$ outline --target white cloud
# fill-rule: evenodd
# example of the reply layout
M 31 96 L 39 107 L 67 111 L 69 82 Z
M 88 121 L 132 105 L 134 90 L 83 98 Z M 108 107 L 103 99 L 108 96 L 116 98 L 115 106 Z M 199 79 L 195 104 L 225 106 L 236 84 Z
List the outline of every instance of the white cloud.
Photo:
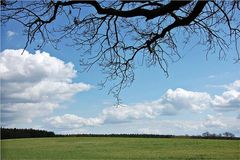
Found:
M 101 115 L 102 119 L 109 123 L 124 122 L 139 119 L 149 118 L 151 119 L 157 117 L 155 116 L 164 115 L 175 115 L 182 111 L 189 110 L 187 111 L 198 112 L 204 110 L 208 107 L 211 99 L 209 95 L 207 93 L 197 92 L 193 92 L 189 91 L 179 88 L 175 90 L 169 89 L 160 99 L 155 101 L 135 104 L 136 105 L 128 105 L 117 107 L 110 107 L 103 110 Z
M 167 90 L 160 98 L 154 101 L 139 103 L 131 105 L 125 105 L 117 107 L 109 107 L 102 110 L 97 117 L 86 118 L 72 114 L 65 114 L 61 116 L 53 116 L 47 119 L 46 116 L 52 113 L 63 102 L 70 99 L 76 93 L 89 90 L 92 86 L 82 83 L 73 83 L 72 79 L 76 76 L 76 72 L 72 63 L 66 63 L 61 60 L 51 56 L 47 53 L 37 51 L 34 55 L 26 51 L 21 56 L 22 50 L 4 50 L 0 55 L 0 72 L 2 85 L 1 90 L 1 98 L 2 124 L 7 125 L 17 123 L 31 122 L 35 118 L 40 117 L 44 117 L 46 125 L 52 128 L 59 129 L 64 133 L 69 129 L 77 131 L 87 132 L 82 128 L 85 126 L 101 126 L 104 124 L 113 125 L 117 123 L 128 124 L 146 120 L 147 121 L 161 117 L 161 118 L 179 115 L 185 112 L 189 113 L 193 116 L 198 113 L 211 109 L 219 111 L 223 109 L 227 111 L 239 111 L 240 105 L 240 79 L 228 85 L 222 85 L 225 90 L 221 95 L 211 95 L 205 92 L 196 92 L 187 90 L 180 88 Z M 236 128 L 236 123 L 231 119 L 225 119 L 220 116 L 213 116 L 209 115 L 206 119 L 196 121 L 166 120 L 162 120 L 157 124 L 166 127 L 171 126 L 168 131 L 174 130 L 202 131 L 212 129 L 221 129 Z M 154 128 L 146 127 L 137 131 L 147 133 L 167 133 L 162 131 L 162 128 L 158 129 Z M 236 117 L 233 118 L 236 122 Z
M 62 129 L 64 130 L 58 129 L 57 132 L 54 133 L 63 134 L 90 134 L 90 132 L 88 132 L 88 130 L 80 128 L 75 129 L 67 130 Z
M 232 110 L 239 110 L 240 108 L 240 80 L 237 80 L 232 83 L 228 85 L 224 85 L 224 87 L 228 90 L 224 91 L 221 95 L 215 95 L 212 100 L 211 103 L 211 105 L 217 109 Z
M 161 129 L 149 128 L 140 128 L 140 130 L 139 128 L 137 132 L 140 134 L 157 134 L 155 135 L 159 134 L 158 135 L 164 134 L 162 130 Z
M 205 109 L 208 107 L 211 100 L 211 98 L 209 94 L 204 92 L 198 92 L 188 91 L 181 88 L 176 88 L 178 89 L 174 90 L 169 89 L 161 99 L 161 103 L 164 105 L 167 105 L 175 107 L 177 109 L 189 109 L 193 111 L 200 111 Z
M 7 31 L 7 37 L 10 38 L 11 38 L 16 35 L 16 33 L 12 31 L 8 30 L 10 31 Z
M 204 127 L 209 128 L 222 128 L 226 127 L 226 124 L 220 120 L 220 118 L 216 116 L 210 115 L 208 115 L 207 119 L 203 122 L 202 122 Z
M 62 116 L 57 116 L 48 118 L 47 117 L 46 122 L 49 122 L 51 126 L 55 127 L 56 128 L 75 129 L 77 129 L 83 126 L 94 126 L 102 124 L 102 119 L 98 118 L 84 118 L 71 114 L 66 114 Z
M 126 105 L 115 107 L 109 107 L 102 110 L 99 115 L 93 118 L 85 118 L 75 115 L 71 115 L 67 114 L 62 116 L 58 116 L 52 117 L 47 119 L 47 122 L 53 127 L 57 128 L 65 126 L 69 129 L 70 128 L 77 129 L 86 126 L 97 126 L 105 124 L 114 124 L 119 123 L 124 124 L 129 124 L 138 121 L 144 120 L 148 121 L 160 117 L 181 115 L 181 113 L 189 113 L 192 117 L 195 114 L 200 113 L 208 109 L 212 109 L 217 111 L 224 106 L 230 110 L 235 109 L 239 110 L 239 92 L 237 91 L 239 87 L 237 80 L 233 83 L 225 86 L 227 90 L 220 95 L 215 95 L 211 97 L 209 93 L 203 92 L 196 92 L 185 90 L 181 88 L 178 88 L 174 90 L 170 89 L 159 99 L 154 101 L 134 104 L 135 105 Z M 222 114 L 217 114 L 217 116 L 213 116 L 209 115 L 205 120 L 195 121 L 162 121 L 160 125 L 170 126 L 174 126 L 175 129 L 184 130 L 202 130 L 202 131 L 210 129 L 221 129 L 226 128 L 231 125 L 232 122 L 234 125 L 233 120 L 229 121 L 221 118 Z
M 103 109 L 101 113 L 95 118 L 83 118 L 76 115 L 69 115 L 69 114 L 61 116 L 52 117 L 47 119 L 47 122 L 54 127 L 58 128 L 64 126 L 67 128 L 75 128 L 85 126 L 91 126 L 103 124 L 120 123 L 128 123 L 136 120 L 149 119 L 153 119 L 158 116 L 162 116 L 166 115 L 171 116 L 178 114 L 181 111 L 189 110 L 193 112 L 205 110 L 210 100 L 210 96 L 206 93 L 186 91 L 186 90 L 179 88 L 175 90 L 169 89 L 160 99 L 155 101 L 135 104 L 136 105 L 125 105 L 116 107 L 114 106 Z
M 74 95 L 79 92 L 86 91 L 92 87 L 88 84 L 80 83 L 73 83 L 72 80 L 76 75 L 76 70 L 74 70 L 74 65 L 71 63 L 65 63 L 61 60 L 56 58 L 49 55 L 49 53 L 37 51 L 34 55 L 26 51 L 21 55 L 23 50 L 4 50 L 0 55 L 0 61 L 1 89 L 1 104 L 2 102 L 1 110 L 3 114 L 2 119 L 3 124 L 7 125 L 10 121 L 21 122 L 30 122 L 34 118 L 48 115 L 63 102 L 70 99 Z
M 2 104 L 1 109 L 2 124 L 5 125 L 17 126 L 16 125 L 15 123 L 31 123 L 34 118 L 38 117 L 42 117 L 48 115 L 55 109 L 59 106 L 57 103 L 50 102 L 52 103 L 44 102 L 40 102 L 36 103 L 12 103 Z
M 135 124 L 138 131 L 138 133 L 153 134 L 193 134 L 198 135 L 207 131 L 211 132 L 212 133 L 222 133 L 227 131 L 235 133 L 239 136 L 240 134 L 240 125 L 239 127 L 240 120 L 236 120 L 235 117 L 230 117 L 218 114 L 214 114 L 216 115 L 208 115 L 205 118 L 196 120 L 191 119 L 189 120 L 184 120 L 180 119 L 176 120 L 160 120 L 148 121 L 142 122 L 142 125 L 136 124 Z
M 137 104 L 133 106 L 127 106 L 111 107 L 103 109 L 103 110 L 100 116 L 105 122 L 110 123 L 118 123 L 125 122 L 138 119 L 150 118 L 154 118 L 157 114 L 155 109 L 153 108 L 155 105 L 151 103 L 147 103 L 143 104 Z
M 228 85 L 225 85 L 228 90 L 233 90 L 240 91 L 240 80 L 237 80 L 232 83 Z

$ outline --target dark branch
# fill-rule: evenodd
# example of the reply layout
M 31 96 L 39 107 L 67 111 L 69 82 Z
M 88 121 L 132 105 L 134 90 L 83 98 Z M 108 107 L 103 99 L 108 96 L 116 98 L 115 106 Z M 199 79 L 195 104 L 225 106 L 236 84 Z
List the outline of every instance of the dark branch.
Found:
M 52 44 L 56 49 L 63 39 L 68 39 L 69 45 L 79 49 L 80 54 L 80 63 L 87 72 L 95 64 L 100 66 L 102 70 L 106 75 L 106 80 L 102 82 L 103 87 L 107 81 L 115 81 L 114 85 L 110 87 L 110 91 L 118 98 L 121 89 L 132 83 L 134 79 L 134 69 L 140 61 L 148 66 L 158 65 L 168 77 L 168 62 L 175 62 L 182 56 L 178 51 L 178 46 L 181 41 L 184 45 L 189 43 L 193 37 L 198 40 L 198 44 L 206 47 L 206 56 L 209 52 L 218 53 L 220 59 L 224 57 L 228 53 L 228 49 L 234 45 L 237 54 L 236 61 L 239 62 L 240 58 L 238 43 L 240 35 L 240 21 L 239 17 L 240 5 L 240 1 L 177 1 L 173 0 L 169 1 L 129 1 L 125 0 L 117 1 L 79 1 L 75 0 L 63 1 L 13 1 L 3 0 L 1 3 L 1 20 L 2 24 L 7 23 L 12 20 L 16 21 L 23 25 L 27 39 L 25 49 L 37 39 L 42 39 L 42 42 L 35 48 L 39 49 L 47 43 Z M 182 33 L 181 39 L 175 35 Z M 60 19 L 61 25 L 58 24 Z

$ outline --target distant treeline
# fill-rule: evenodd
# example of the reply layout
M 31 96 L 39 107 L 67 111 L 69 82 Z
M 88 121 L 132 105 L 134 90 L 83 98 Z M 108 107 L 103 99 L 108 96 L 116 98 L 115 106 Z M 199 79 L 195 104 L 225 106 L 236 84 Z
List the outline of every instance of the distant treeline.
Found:
M 164 135 L 148 134 L 68 134 L 66 135 L 57 135 L 55 136 L 64 137 L 128 137 L 143 138 L 172 138 L 177 136 L 171 135 Z
M 1 139 L 5 139 L 22 138 L 29 138 L 46 137 L 53 137 L 55 136 L 54 132 L 47 131 L 43 130 L 29 129 L 25 129 L 9 128 L 2 128 L 1 126 Z
M 181 136 L 169 135 L 146 134 L 65 134 L 67 135 L 55 134 L 54 132 L 44 131 L 46 130 L 27 129 L 7 128 L 1 128 L 1 139 L 5 139 L 22 138 L 29 138 L 48 137 L 124 137 L 143 138 L 187 138 L 206 139 L 240 139 L 240 137 L 235 137 L 235 135 L 229 132 L 225 132 L 221 134 L 218 134 L 206 132 L 201 135 L 196 136 L 188 135 Z
M 226 132 L 222 134 L 207 134 L 203 133 L 202 135 L 185 135 L 181 136 L 171 135 L 166 135 L 148 134 L 73 134 L 61 135 L 57 135 L 55 136 L 62 137 L 125 137 L 142 138 L 186 138 L 203 139 L 236 139 L 240 139 L 240 137 L 235 137 L 232 133 L 228 132 Z M 224 134 L 227 133 L 226 135 Z

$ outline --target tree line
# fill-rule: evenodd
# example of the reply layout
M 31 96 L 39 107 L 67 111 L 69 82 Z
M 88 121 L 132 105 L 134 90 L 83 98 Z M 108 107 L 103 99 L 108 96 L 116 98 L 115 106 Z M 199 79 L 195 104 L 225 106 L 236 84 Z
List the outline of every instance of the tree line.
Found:
M 55 136 L 64 137 L 115 137 L 138 138 L 186 138 L 203 139 L 236 139 L 240 139 L 240 137 L 235 137 L 234 133 L 226 132 L 218 134 L 214 133 L 206 132 L 201 135 L 168 135 L 150 134 L 71 134 L 61 135 L 57 135 Z
M 6 139 L 23 138 L 30 138 L 47 137 L 54 137 L 55 135 L 55 133 L 51 131 L 40 130 L 34 129 L 25 129 L 9 128 L 2 128 L 1 126 L 1 139 Z
M 135 138 L 133 137 L 138 138 L 172 138 L 177 136 L 171 135 L 166 135 L 150 134 L 68 134 L 66 135 L 57 135 L 55 136 L 74 137 L 131 137 Z
M 50 137 L 123 137 L 142 138 L 192 138 L 201 139 L 199 138 L 206 139 L 240 139 L 240 137 L 235 137 L 235 135 L 234 134 L 230 132 L 226 132 L 219 134 L 207 132 L 202 133 L 202 135 L 186 135 L 182 136 L 170 135 L 148 134 L 63 134 L 55 134 L 54 132 L 50 131 L 41 130 L 33 129 L 27 129 L 7 128 L 2 128 L 1 126 L 1 139 L 5 139 L 24 138 L 31 138 Z
M 218 138 L 218 137 L 222 138 L 226 138 L 230 139 L 231 138 L 235 138 L 235 135 L 234 134 L 230 132 L 226 132 L 218 134 L 215 133 L 205 132 L 203 134 L 202 132 L 202 137 L 209 138 L 216 138 L 214 137 Z

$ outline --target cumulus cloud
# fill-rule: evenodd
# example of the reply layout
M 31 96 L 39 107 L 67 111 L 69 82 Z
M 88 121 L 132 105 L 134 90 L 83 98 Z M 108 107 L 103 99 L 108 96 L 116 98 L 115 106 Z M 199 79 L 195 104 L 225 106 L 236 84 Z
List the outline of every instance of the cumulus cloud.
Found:
M 47 117 L 46 122 L 49 122 L 51 126 L 55 127 L 53 128 L 57 128 L 74 129 L 79 128 L 83 126 L 95 126 L 103 123 L 102 119 L 100 118 L 84 118 L 71 114 L 66 114 L 62 116 L 57 116 L 48 118 Z
M 72 63 L 66 63 L 61 60 L 51 56 L 50 57 L 49 53 L 37 51 L 34 55 L 26 51 L 21 56 L 22 50 L 4 50 L 0 55 L 0 72 L 2 85 L 1 90 L 1 99 L 2 125 L 7 126 L 10 124 L 32 122 L 33 119 L 39 117 L 45 117 L 45 122 L 49 127 L 66 130 L 72 129 L 77 131 L 85 126 L 99 126 L 105 124 L 114 124 L 118 123 L 125 124 L 143 120 L 152 120 L 159 117 L 175 116 L 187 111 L 193 114 L 204 112 L 208 109 L 230 111 L 239 111 L 240 107 L 240 80 L 237 80 L 230 84 L 226 85 L 222 85 L 225 90 L 220 95 L 211 95 L 206 92 L 200 92 L 190 91 L 182 88 L 172 89 L 168 89 L 159 99 L 152 101 L 114 107 L 109 107 L 105 108 L 95 117 L 88 118 L 72 114 L 66 114 L 59 116 L 46 117 L 62 104 L 61 103 L 71 99 L 71 97 L 80 92 L 89 90 L 92 87 L 88 84 L 80 83 L 74 83 L 72 79 L 76 76 L 76 72 Z M 199 121 L 162 121 L 158 125 L 168 126 L 172 126 L 176 129 L 194 130 L 214 128 L 227 128 L 233 121 L 228 120 L 215 116 L 209 115 L 205 120 Z M 141 132 L 149 132 L 148 127 Z M 159 129 L 153 132 L 159 132 Z
M 57 121 L 62 121 L 61 123 L 57 123 L 54 125 L 49 126 L 49 128 L 53 128 L 60 133 L 68 134 L 69 133 L 126 133 L 130 133 L 137 134 L 135 133 L 146 134 L 187 134 L 191 134 L 198 135 L 207 131 L 214 133 L 221 133 L 227 131 L 232 132 L 239 135 L 240 126 L 239 125 L 240 121 L 234 117 L 217 114 L 207 115 L 202 118 L 198 119 L 194 119 L 184 120 L 180 118 L 168 119 L 149 119 L 151 120 L 141 119 L 137 120 L 119 124 L 113 123 L 109 123 L 98 120 L 98 122 L 91 121 L 89 125 L 82 121 L 87 121 L 87 119 L 79 117 L 75 115 L 64 115 L 65 118 L 58 116 L 54 117 L 57 118 L 61 118 Z M 52 123 L 50 119 L 46 122 L 49 124 Z M 93 128 L 89 127 L 83 127 L 86 126 L 98 126 Z M 93 117 L 89 119 L 94 119 Z M 56 123 L 56 119 L 54 120 Z
M 207 119 L 203 122 L 202 123 L 204 127 L 209 128 L 222 128 L 226 127 L 226 125 L 219 117 L 211 115 L 208 115 Z
M 8 125 L 14 126 L 16 122 L 17 123 L 23 123 L 21 122 L 27 123 L 31 123 L 34 118 L 39 117 L 46 116 L 59 106 L 57 103 L 40 102 L 38 103 L 12 103 L 2 104 L 1 111 L 2 123 L 5 127 L 5 125 L 9 126 Z
M 150 120 L 159 117 L 180 115 L 184 112 L 192 112 L 192 114 L 200 113 L 208 109 L 212 109 L 219 112 L 219 109 L 225 108 L 226 111 L 239 110 L 240 101 L 239 100 L 239 82 L 238 80 L 230 84 L 225 86 L 226 90 L 220 95 L 211 95 L 205 92 L 196 92 L 190 91 L 180 88 L 174 89 L 176 90 L 169 89 L 157 100 L 149 102 L 139 103 L 132 105 L 126 105 L 115 107 L 116 106 L 104 108 L 97 117 L 91 118 L 85 118 L 75 115 L 71 115 L 67 114 L 62 116 L 58 116 L 52 117 L 47 119 L 47 122 L 53 127 L 58 128 L 62 126 L 67 126 L 67 128 L 76 128 L 86 126 L 97 126 L 105 124 L 126 123 L 131 123 L 135 121 L 146 120 Z M 164 124 L 168 124 L 173 126 L 176 128 L 181 128 L 187 130 L 193 130 L 215 128 L 223 128 L 228 126 L 223 119 L 219 118 L 220 115 L 216 116 L 209 115 L 204 121 L 195 121 L 191 122 L 187 121 L 182 122 L 180 121 L 164 121 Z
M 228 85 L 224 85 L 224 88 L 226 88 L 226 92 L 225 90 L 221 95 L 216 95 L 212 98 L 211 105 L 217 109 L 226 110 L 239 110 L 240 108 L 240 80 L 237 80 L 232 83 Z
M 167 116 L 179 114 L 182 111 L 188 110 L 194 112 L 205 110 L 208 106 L 211 100 L 210 96 L 206 93 L 188 91 L 180 88 L 178 88 L 175 90 L 169 89 L 161 98 L 155 101 L 135 104 L 136 105 L 128 105 L 116 107 L 110 107 L 103 110 L 101 116 L 104 120 L 106 122 L 114 123 L 115 122 L 122 122 L 134 120 L 139 119 L 150 118 L 150 119 L 154 118 L 159 115 L 169 115 Z
M 233 90 L 240 91 L 240 80 L 237 80 L 232 83 L 228 85 L 225 85 L 225 89 L 226 88 L 229 90 Z
M 161 99 L 161 103 L 164 105 L 172 106 L 176 108 L 177 109 L 183 109 L 181 108 L 189 109 L 195 111 L 200 111 L 205 109 L 208 107 L 211 100 L 211 98 L 209 94 L 204 92 L 198 92 L 188 91 L 181 88 L 177 88 L 176 90 L 169 89 Z
M 222 114 L 216 114 L 212 115 L 208 114 L 206 118 L 200 121 L 198 125 L 200 130 L 211 131 L 218 130 L 218 132 L 225 131 L 233 131 L 237 133 L 240 133 L 239 131 L 240 129 L 240 125 L 239 127 L 240 120 L 236 120 L 236 118 L 231 116 L 225 116 Z
M 167 116 L 165 115 L 171 116 L 179 114 L 182 111 L 189 110 L 193 112 L 205 110 L 210 102 L 210 96 L 206 93 L 196 92 L 192 92 L 179 88 L 175 90 L 169 89 L 161 98 L 155 101 L 135 104 L 136 105 L 124 105 L 116 107 L 114 106 L 103 109 L 101 113 L 97 117 L 93 118 L 85 118 L 74 115 L 67 114 L 62 116 L 58 116 L 52 117 L 47 119 L 47 122 L 54 127 L 59 128 L 57 127 L 65 126 L 74 128 L 84 126 L 91 126 L 103 124 L 122 123 L 127 123 L 136 120 L 149 119 L 153 119 L 160 115 L 161 116 Z M 90 121 L 92 123 L 86 123 Z M 70 117 L 72 118 L 65 118 Z
M 110 123 L 114 123 L 125 122 L 138 119 L 151 118 L 153 118 L 158 114 L 154 111 L 157 111 L 153 108 L 154 106 L 154 104 L 150 103 L 147 103 L 143 104 L 137 104 L 133 106 L 125 106 L 111 107 L 103 109 L 103 110 L 100 116 L 105 122 Z
M 233 132 L 239 135 L 240 133 L 240 125 L 239 127 L 240 120 L 236 120 L 235 117 L 223 116 L 225 115 L 219 114 L 216 114 L 212 115 L 208 115 L 205 117 L 201 119 L 193 120 L 194 119 L 186 120 L 179 119 L 177 120 L 161 120 L 147 121 L 143 122 L 143 125 L 140 125 L 136 127 L 138 131 L 138 133 L 153 134 L 185 134 L 189 133 L 194 134 L 198 134 L 198 135 L 207 131 L 214 133 L 221 133 L 226 131 Z
M 7 125 L 11 121 L 26 122 L 30 122 L 35 117 L 44 116 L 52 112 L 56 108 L 60 105 L 60 103 L 70 99 L 74 95 L 79 92 L 86 91 L 92 87 L 88 84 L 80 83 L 73 83 L 72 80 L 76 75 L 76 70 L 74 70 L 74 65 L 71 63 L 66 63 L 61 60 L 56 58 L 49 55 L 49 53 L 37 51 L 34 55 L 26 51 L 21 55 L 23 50 L 19 50 L 4 50 L 0 55 L 0 61 L 1 89 L 1 104 L 2 120 L 3 124 Z
M 11 38 L 16 35 L 16 33 L 12 31 L 8 30 L 10 31 L 7 31 L 7 37 L 10 38 Z

